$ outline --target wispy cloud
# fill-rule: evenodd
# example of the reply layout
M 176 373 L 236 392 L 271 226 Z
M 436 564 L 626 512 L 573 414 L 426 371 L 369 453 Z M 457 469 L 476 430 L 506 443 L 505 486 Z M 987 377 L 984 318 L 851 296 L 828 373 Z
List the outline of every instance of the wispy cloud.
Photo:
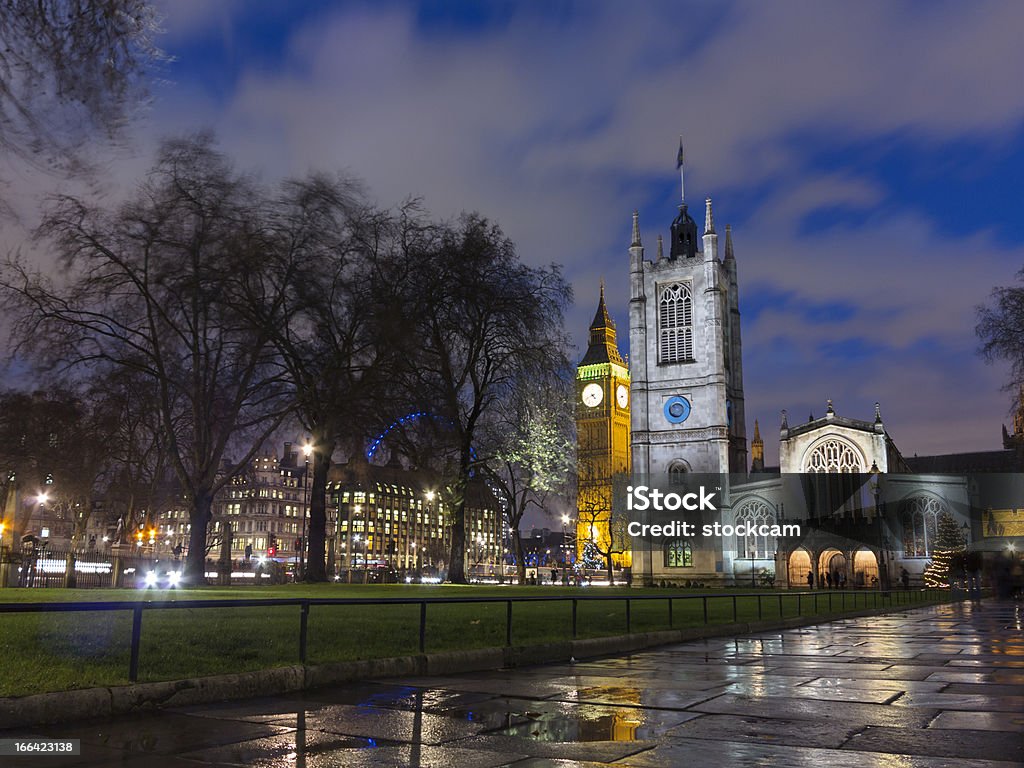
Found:
M 1024 48 L 1018 43 L 1024 10 L 1018 3 L 737 3 L 726 5 L 663 3 L 513 4 L 473 25 L 425 24 L 422 7 L 401 3 L 310 4 L 297 22 L 263 4 L 168 3 L 168 46 L 192 55 L 202 39 L 237 71 L 226 94 L 204 82 L 201 66 L 192 59 L 174 64 L 138 146 L 192 125 L 213 125 L 240 163 L 272 176 L 339 167 L 364 178 L 381 203 L 392 205 L 413 194 L 440 216 L 475 208 L 499 221 L 531 263 L 562 261 L 578 292 L 571 329 L 582 342 L 602 275 L 626 347 L 627 255 L 631 211 L 638 207 L 649 254 L 658 231 L 667 232 L 678 194 L 674 166 L 676 136 L 686 134 L 690 197 L 714 196 L 717 220 L 734 222 L 743 309 L 748 414 L 771 424 L 782 407 L 796 412 L 832 397 L 847 415 L 870 417 L 873 400 L 881 400 L 892 431 L 906 452 L 995 447 L 1006 404 L 998 390 L 1002 371 L 983 366 L 974 354 L 973 307 L 1024 264 L 1024 243 L 1008 242 L 968 220 L 952 236 L 923 205 L 898 198 L 861 153 L 843 161 L 843 147 L 908 141 L 941 162 L 951 141 L 1004 142 L 1010 155 L 1022 156 Z M 275 27 L 272 58 L 246 59 L 269 27 Z M 832 151 L 828 168 L 818 159 L 822 147 Z M 945 216 L 958 215 L 954 200 Z

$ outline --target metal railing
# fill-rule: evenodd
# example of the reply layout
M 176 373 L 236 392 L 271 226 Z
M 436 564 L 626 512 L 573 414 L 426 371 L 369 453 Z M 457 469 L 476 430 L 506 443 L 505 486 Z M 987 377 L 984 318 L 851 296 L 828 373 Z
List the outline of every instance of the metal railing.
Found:
M 626 634 L 633 633 L 632 604 L 638 601 L 660 601 L 667 604 L 668 629 L 674 629 L 674 604 L 680 601 L 701 601 L 703 625 L 710 625 L 709 604 L 715 601 L 731 601 L 732 623 L 739 622 L 739 599 L 757 598 L 757 619 L 786 618 L 785 602 L 796 598 L 797 611 L 789 617 L 803 616 L 804 604 L 813 605 L 811 615 L 818 614 L 821 602 L 827 597 L 828 611 L 841 611 L 929 603 L 957 599 L 949 590 L 921 589 L 917 590 L 863 591 L 833 591 L 683 595 L 559 595 L 553 596 L 390 598 L 279 598 L 227 600 L 223 599 L 166 601 L 46 602 L 0 604 L 0 614 L 23 613 L 132 612 L 132 623 L 128 681 L 138 682 L 143 619 L 144 611 L 180 609 L 211 609 L 292 606 L 299 607 L 298 661 L 302 664 L 308 663 L 309 618 L 312 607 L 340 606 L 419 605 L 418 649 L 421 654 L 426 652 L 428 606 L 462 604 L 506 604 L 505 647 L 513 646 L 513 604 L 562 602 L 571 604 L 571 631 L 573 640 L 579 639 L 579 603 L 603 601 L 624 602 Z

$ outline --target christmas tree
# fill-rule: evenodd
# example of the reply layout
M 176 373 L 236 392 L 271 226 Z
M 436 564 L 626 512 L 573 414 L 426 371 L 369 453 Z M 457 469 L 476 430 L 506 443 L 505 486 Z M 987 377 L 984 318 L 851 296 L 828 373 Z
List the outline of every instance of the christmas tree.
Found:
M 577 562 L 577 569 L 599 569 L 604 566 L 605 560 L 598 550 L 597 545 L 592 541 L 587 541 Z
M 930 587 L 947 588 L 950 584 L 952 571 L 955 561 L 962 562 L 965 549 L 964 535 L 954 519 L 949 513 L 944 512 L 938 517 L 936 538 L 933 548 L 932 560 L 926 568 L 923 575 L 925 584 Z

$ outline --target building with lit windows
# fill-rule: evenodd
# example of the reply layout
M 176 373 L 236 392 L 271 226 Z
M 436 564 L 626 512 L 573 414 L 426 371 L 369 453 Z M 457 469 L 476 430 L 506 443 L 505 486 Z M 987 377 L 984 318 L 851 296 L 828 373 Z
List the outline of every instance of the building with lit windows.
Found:
M 305 530 L 304 521 L 308 524 L 308 487 L 306 483 L 307 468 L 305 459 L 293 445 L 286 442 L 281 457 L 267 452 L 254 458 L 247 467 L 236 471 L 214 500 L 213 515 L 209 529 L 211 546 L 210 557 L 217 558 L 225 523 L 230 524 L 232 560 L 242 560 L 247 556 L 268 556 L 280 561 L 297 560 Z M 184 549 L 188 547 L 189 531 L 188 511 L 183 508 L 165 511 L 156 522 L 158 541 L 172 550 L 179 545 Z M 337 535 L 330 519 L 328 523 L 328 540 Z
M 440 480 L 430 472 L 406 469 L 394 458 L 386 465 L 373 464 L 360 454 L 346 463 L 331 467 L 328 478 L 328 510 L 333 509 L 337 522 L 337 570 L 348 578 L 354 572 L 358 580 L 380 571 L 408 574 L 439 575 L 447 571 L 451 541 L 451 513 L 439 492 Z M 497 498 L 481 480 L 473 479 L 466 491 L 466 564 L 469 575 L 487 576 L 499 567 L 504 550 L 502 510 Z

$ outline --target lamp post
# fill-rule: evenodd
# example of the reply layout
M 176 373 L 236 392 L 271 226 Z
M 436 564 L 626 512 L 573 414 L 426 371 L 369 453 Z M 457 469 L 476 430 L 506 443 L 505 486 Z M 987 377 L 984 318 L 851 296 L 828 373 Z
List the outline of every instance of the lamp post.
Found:
M 354 557 L 355 544 L 359 541 L 359 534 L 353 534 L 354 524 L 351 513 L 352 511 L 358 517 L 361 512 L 361 504 L 350 505 L 350 512 L 347 529 L 347 535 L 348 539 L 346 544 L 348 564 L 347 575 L 347 583 L 352 584 L 353 559 Z
M 884 534 L 884 526 L 881 512 L 880 499 L 881 490 L 879 478 L 881 473 L 876 463 L 873 463 L 870 472 L 872 476 L 871 487 L 874 498 L 874 510 L 878 528 L 879 550 L 879 557 L 878 566 L 879 570 L 878 589 L 886 592 L 889 588 L 889 578 L 886 551 L 888 547 L 888 541 Z
M 307 499 L 309 467 L 309 460 L 313 447 L 308 441 L 302 448 L 305 458 L 303 482 L 302 525 L 299 552 L 299 567 L 298 580 L 304 580 L 305 574 L 305 558 L 307 531 L 308 503 Z
M 431 537 L 428 535 L 429 531 L 429 519 L 433 512 L 433 502 L 435 498 L 435 490 L 428 489 L 424 494 L 426 502 L 424 509 L 423 516 L 420 522 L 420 534 L 423 545 L 427 545 Z M 418 564 L 418 575 L 422 582 L 423 574 L 423 556 L 421 552 Z M 432 550 L 428 550 L 428 561 L 427 565 L 433 569 L 434 566 Z M 438 520 L 438 526 L 440 529 L 440 525 Z

